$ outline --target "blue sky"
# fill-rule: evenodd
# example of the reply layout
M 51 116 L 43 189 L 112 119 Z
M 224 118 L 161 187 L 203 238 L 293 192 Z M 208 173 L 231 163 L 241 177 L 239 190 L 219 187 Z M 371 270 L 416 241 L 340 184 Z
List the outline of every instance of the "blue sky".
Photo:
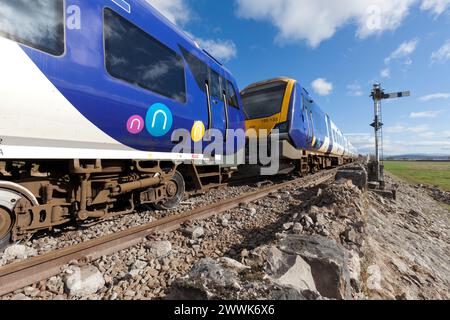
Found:
M 373 136 L 369 125 L 373 120 L 373 104 L 369 97 L 373 82 L 380 82 L 388 92 L 411 90 L 413 97 L 384 102 L 383 109 L 385 128 L 385 154 L 422 153 L 450 154 L 450 0 L 287 0 L 235 0 L 221 1 L 199 0 L 148 0 L 171 20 L 191 35 L 204 47 L 225 63 L 236 78 L 241 89 L 250 83 L 278 76 L 287 76 L 295 78 L 307 88 L 325 112 L 329 114 L 362 153 L 371 152 L 373 145 Z

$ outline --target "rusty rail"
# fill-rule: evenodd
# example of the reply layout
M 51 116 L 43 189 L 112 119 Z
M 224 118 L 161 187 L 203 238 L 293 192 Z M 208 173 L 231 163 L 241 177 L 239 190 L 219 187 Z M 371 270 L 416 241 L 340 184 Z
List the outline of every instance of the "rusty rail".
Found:
M 265 197 L 277 191 L 300 183 L 304 186 L 311 187 L 322 184 L 334 176 L 334 170 L 332 174 L 328 172 L 322 177 L 309 176 L 272 186 L 234 198 L 225 200 L 219 203 L 196 209 L 179 215 L 167 217 L 141 226 L 131 228 L 127 230 L 65 248 L 2 267 L 0 267 L 0 297 L 4 295 L 62 273 L 62 267 L 76 260 L 89 262 L 139 244 L 148 236 L 158 231 L 173 231 L 179 228 L 187 221 L 204 219 L 233 209 L 243 204 L 250 203 Z

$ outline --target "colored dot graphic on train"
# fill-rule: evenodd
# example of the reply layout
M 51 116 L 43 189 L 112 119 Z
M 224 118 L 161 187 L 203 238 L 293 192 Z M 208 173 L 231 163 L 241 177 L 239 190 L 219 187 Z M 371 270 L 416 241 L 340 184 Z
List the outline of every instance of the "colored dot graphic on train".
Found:
M 147 130 L 152 136 L 157 137 L 161 137 L 167 134 L 171 130 L 173 123 L 173 116 L 169 108 L 165 105 L 161 103 L 156 103 L 151 106 L 147 113 L 146 118 L 146 126 Z
M 193 126 L 191 131 L 191 135 L 192 139 L 194 142 L 198 142 L 202 140 L 205 134 L 205 126 L 202 121 L 196 121 Z
M 135 135 L 140 133 L 144 130 L 145 126 L 145 122 L 143 118 L 141 116 L 137 115 L 134 115 L 130 117 L 127 122 L 127 128 L 128 132 Z

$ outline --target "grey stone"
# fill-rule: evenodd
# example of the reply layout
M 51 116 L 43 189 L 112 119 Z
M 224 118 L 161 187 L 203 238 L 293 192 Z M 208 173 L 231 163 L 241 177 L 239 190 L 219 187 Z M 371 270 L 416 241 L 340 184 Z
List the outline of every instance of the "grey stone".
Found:
M 293 232 L 296 234 L 301 234 L 303 231 L 303 226 L 299 223 L 295 223 L 293 227 Z
M 368 182 L 368 177 L 367 173 L 364 169 L 356 170 L 352 170 L 345 169 L 337 171 L 336 178 L 335 176 L 336 181 L 343 180 L 348 180 L 352 181 L 352 183 L 360 189 L 362 190 L 366 190 L 368 186 L 367 184 Z
M 381 284 L 382 278 L 381 270 L 379 266 L 377 265 L 372 265 L 367 268 L 367 273 L 368 277 L 366 283 L 368 289 L 371 290 L 382 290 Z
M 103 276 L 97 268 L 93 266 L 87 266 L 81 267 L 75 266 L 71 266 L 67 272 L 69 274 L 65 276 L 64 281 L 67 291 L 71 296 L 85 297 L 95 293 L 105 286 L 105 281 Z
M 12 300 L 30 300 L 32 299 L 28 297 L 22 293 L 20 293 L 12 297 Z
M 357 291 L 359 292 L 361 288 L 361 260 L 358 254 L 354 251 L 350 251 L 348 254 L 347 263 L 349 271 L 349 275 L 352 287 Z
M 310 216 L 306 215 L 301 219 L 302 223 L 305 228 L 309 228 L 314 225 L 314 222 Z
M 345 299 L 350 298 L 350 285 L 349 272 L 347 266 L 347 256 L 344 248 L 332 240 L 321 236 L 306 236 L 290 235 L 281 242 L 280 249 L 287 254 L 298 255 L 302 257 L 310 266 L 315 284 L 318 291 L 323 297 L 334 299 Z
M 198 226 L 196 227 L 183 229 L 182 232 L 184 234 L 189 237 L 193 240 L 197 240 L 203 237 L 204 237 L 205 233 L 204 228 L 200 226 Z
M 24 294 L 32 298 L 36 297 L 40 292 L 41 291 L 33 287 L 26 287 L 24 290 Z
M 228 227 L 229 225 L 229 221 L 224 218 L 223 219 L 222 217 L 221 222 L 222 227 Z
M 16 244 L 17 245 L 12 245 L 5 249 L 4 253 L 3 254 L 2 259 L 7 261 L 17 259 L 26 259 L 30 257 L 35 256 L 37 255 L 37 251 L 33 248 L 30 248 L 24 245 Z
M 158 259 L 160 259 L 166 257 L 172 252 L 172 246 L 171 242 L 167 241 L 159 241 L 155 242 L 150 242 L 145 245 L 145 247 L 151 252 L 149 253 Z
M 230 268 L 236 271 L 237 272 L 241 272 L 249 269 L 251 268 L 233 259 L 227 257 L 223 257 L 218 260 L 224 267 Z
M 292 287 L 300 293 L 305 290 L 313 291 L 317 291 L 312 274 L 310 266 L 300 256 L 293 254 L 286 254 L 275 247 L 269 249 L 266 269 L 267 273 L 271 276 L 275 283 L 284 286 Z
M 131 269 L 132 270 L 136 269 L 138 270 L 142 270 L 148 266 L 147 262 L 141 260 L 137 260 L 136 262 L 132 264 Z
M 193 266 L 187 277 L 175 280 L 167 298 L 170 300 L 207 300 L 216 298 L 214 291 L 222 289 L 223 290 L 239 289 L 239 281 L 236 272 L 229 269 L 225 268 L 217 262 L 208 258 L 206 258 L 201 260 Z
M 316 213 L 312 213 L 311 216 L 312 219 L 316 225 L 323 225 L 327 224 L 327 220 L 322 212 L 314 212 Z
M 277 301 L 297 301 L 316 300 L 320 299 L 320 295 L 316 292 L 308 291 L 299 292 L 296 289 L 288 287 L 280 287 L 278 288 L 272 288 L 268 291 L 267 295 L 267 299 Z
M 287 231 L 291 229 L 294 225 L 294 223 L 287 223 L 283 225 L 283 229 Z

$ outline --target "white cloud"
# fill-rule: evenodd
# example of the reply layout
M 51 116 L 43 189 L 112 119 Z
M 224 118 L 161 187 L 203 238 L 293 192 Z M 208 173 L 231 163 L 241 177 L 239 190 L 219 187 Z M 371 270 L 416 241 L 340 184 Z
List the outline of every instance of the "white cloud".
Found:
M 439 15 L 443 13 L 450 5 L 450 0 L 424 0 L 422 3 L 421 8 L 422 10 L 431 11 L 436 15 Z
M 416 0 L 337 0 L 333 1 L 325 0 L 236 0 L 238 8 L 237 12 L 240 17 L 244 18 L 268 21 L 275 25 L 279 32 L 278 39 L 284 42 L 293 42 L 306 40 L 311 47 L 316 47 L 323 41 L 332 37 L 341 28 L 349 24 L 357 25 L 356 37 L 363 38 L 389 30 L 394 30 L 399 27 L 409 12 Z
M 441 110 L 439 111 L 431 111 L 417 112 L 413 112 L 410 114 L 410 118 L 413 119 L 430 118 L 435 118 L 440 115 L 443 111 Z
M 177 24 L 186 22 L 190 20 L 191 16 L 191 12 L 185 1 L 186 0 L 145 0 L 153 6 L 171 21 Z
M 386 68 L 384 69 L 380 72 L 380 76 L 383 78 L 390 78 L 391 74 L 390 68 Z
M 432 53 L 431 57 L 432 63 L 437 63 L 437 62 L 441 63 L 445 63 L 448 60 L 450 60 L 450 40 L 448 40 L 440 49 Z
M 215 40 L 195 38 L 195 39 L 199 44 L 202 47 L 206 50 L 213 56 L 217 59 L 226 62 L 236 57 L 237 55 L 237 50 L 236 46 L 234 42 L 230 40 Z
M 177 24 L 182 24 L 187 22 L 191 19 L 192 13 L 186 1 L 187 0 L 146 0 L 171 21 Z M 237 55 L 237 48 L 234 42 L 230 40 L 223 40 L 205 39 L 199 38 L 187 32 L 186 33 L 195 41 L 217 59 L 226 62 L 236 57 Z
M 426 132 L 418 134 L 419 137 L 426 139 L 431 139 L 435 137 L 436 135 L 436 133 L 431 131 L 427 132 Z
M 385 59 L 385 63 L 388 64 L 393 60 L 405 58 L 407 58 L 406 61 L 407 65 L 412 63 L 411 59 L 409 59 L 409 57 L 416 49 L 419 42 L 419 38 L 418 40 L 417 38 L 410 41 L 403 42 L 400 46 Z
M 322 96 L 326 96 L 332 93 L 333 89 L 333 84 L 327 81 L 327 80 L 323 78 L 319 78 L 315 80 L 314 80 L 311 85 L 314 91 L 315 92 L 319 95 Z
M 432 94 L 421 97 L 419 100 L 425 102 L 438 99 L 446 99 L 450 98 L 450 93 L 434 93 L 436 94 Z
M 367 153 L 371 153 L 374 151 L 375 141 L 374 135 L 369 133 L 350 133 L 352 134 L 347 134 L 345 135 L 352 144 L 358 151 L 358 152 L 363 154 Z
M 354 82 L 354 83 L 347 85 L 347 95 L 357 97 L 363 96 L 364 94 L 362 87 L 358 82 Z
M 390 134 L 397 133 L 423 133 L 429 131 L 429 127 L 428 125 L 410 126 L 406 126 L 401 124 L 397 124 L 397 125 L 389 127 L 386 127 L 384 131 L 387 133 L 392 133 Z

